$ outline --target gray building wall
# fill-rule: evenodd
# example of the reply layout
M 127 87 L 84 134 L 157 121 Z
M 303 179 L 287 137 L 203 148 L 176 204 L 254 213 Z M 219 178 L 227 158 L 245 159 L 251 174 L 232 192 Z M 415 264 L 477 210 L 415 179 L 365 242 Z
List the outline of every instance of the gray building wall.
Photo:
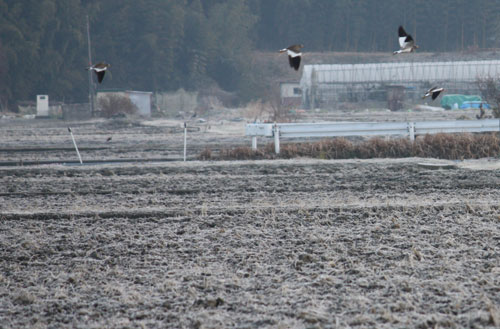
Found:
M 155 94 L 155 103 L 159 112 L 166 115 L 176 115 L 180 112 L 188 113 L 193 112 L 197 109 L 199 105 L 198 100 L 198 92 L 189 92 L 182 89 L 180 89 L 174 92 L 164 92 Z

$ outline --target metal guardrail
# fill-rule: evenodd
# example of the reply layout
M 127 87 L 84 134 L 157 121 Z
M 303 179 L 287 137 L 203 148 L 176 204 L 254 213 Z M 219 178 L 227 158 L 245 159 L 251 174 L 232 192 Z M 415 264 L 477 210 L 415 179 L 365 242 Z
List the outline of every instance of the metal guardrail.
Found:
M 485 119 L 483 120 L 468 120 L 446 121 L 429 121 L 415 122 L 415 134 L 420 135 L 426 134 L 443 133 L 475 132 L 498 132 L 500 128 L 500 119 Z
M 279 149 L 280 137 L 286 138 L 317 137 L 354 136 L 396 135 L 405 136 L 409 138 L 413 141 L 416 135 L 420 135 L 440 133 L 483 132 L 496 132 L 500 131 L 500 119 L 486 119 L 483 120 L 430 121 L 402 122 L 364 122 L 354 123 L 350 122 L 346 123 L 305 123 L 247 124 L 246 129 L 246 135 L 252 137 L 252 149 L 257 150 L 257 137 L 274 137 L 275 141 L 275 150 L 278 155 Z

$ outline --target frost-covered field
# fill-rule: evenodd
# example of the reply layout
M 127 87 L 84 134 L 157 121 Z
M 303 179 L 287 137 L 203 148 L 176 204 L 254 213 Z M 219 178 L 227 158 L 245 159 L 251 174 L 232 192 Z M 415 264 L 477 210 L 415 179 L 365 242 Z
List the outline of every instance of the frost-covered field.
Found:
M 267 161 L 109 164 L 82 166 L 51 165 L 0 167 L 0 328 L 138 328 L 344 328 L 348 327 L 399 328 L 492 328 L 500 326 L 500 167 L 495 159 L 457 163 L 457 169 L 431 170 L 418 165 L 431 159 L 396 159 L 328 161 L 303 159 Z M 108 149 L 81 152 L 84 158 L 134 157 L 155 158 L 168 140 L 178 147 L 176 134 L 161 139 L 164 130 L 120 127 L 86 135 L 87 147 L 103 145 Z M 62 124 L 52 128 L 46 123 L 39 127 L 2 126 L 2 161 L 37 157 L 60 159 L 77 156 L 70 150 L 57 151 L 69 138 Z M 234 136 L 212 134 L 212 143 L 235 142 Z M 34 146 L 52 151 L 4 151 L 9 148 Z M 110 147 L 104 140 L 112 131 L 113 136 Z M 135 140 L 139 146 L 134 150 L 131 146 Z
M 112 120 L 97 119 L 92 121 L 81 121 L 67 122 L 59 120 L 20 120 L 0 119 L 0 162 L 27 163 L 50 161 L 78 161 L 67 126 L 71 127 L 84 162 L 114 159 L 150 159 L 169 160 L 183 158 L 183 120 L 179 119 L 144 120 L 134 119 Z M 215 110 L 204 118 L 188 120 L 187 154 L 188 158 L 195 158 L 206 148 L 216 153 L 218 149 L 251 144 L 251 137 L 245 137 L 245 121 L 254 122 L 255 111 L 250 108 L 220 111 Z M 394 112 L 381 109 L 367 109 L 328 111 L 309 111 L 291 119 L 301 122 L 331 122 L 348 121 L 352 122 L 395 121 L 403 122 L 408 121 L 474 119 L 478 112 L 473 110 L 462 110 L 446 111 L 435 108 Z M 271 138 L 259 138 L 259 146 L 272 142 Z M 491 111 L 487 110 L 487 115 L 491 115 Z M 282 143 L 289 142 L 282 139 Z
M 461 168 L 453 170 L 429 170 L 418 166 L 419 159 L 401 160 L 341 161 L 292 160 L 280 161 L 108 165 L 81 167 L 57 165 L 0 169 L 0 328 L 43 327 L 121 328 L 126 327 L 216 328 L 391 327 L 493 327 L 499 325 L 500 279 L 500 171 Z

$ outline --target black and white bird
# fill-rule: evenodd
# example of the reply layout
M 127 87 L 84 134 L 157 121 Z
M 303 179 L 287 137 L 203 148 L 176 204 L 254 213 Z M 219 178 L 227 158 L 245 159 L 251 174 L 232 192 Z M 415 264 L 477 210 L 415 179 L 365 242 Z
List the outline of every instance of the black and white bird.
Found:
M 288 56 L 290 66 L 296 70 L 296 71 L 299 69 L 301 61 L 301 57 L 302 55 L 301 50 L 304 46 L 301 44 L 296 44 L 280 50 L 280 53 L 284 53 L 286 52 Z
M 408 53 L 412 52 L 419 47 L 416 45 L 414 40 L 411 35 L 406 33 L 406 32 L 402 26 L 399 26 L 398 32 L 399 38 L 399 44 L 401 49 L 397 51 L 394 51 L 394 55 L 402 53 Z
M 89 67 L 87 67 L 87 70 L 92 70 L 96 73 L 97 77 L 99 83 L 101 83 L 104 77 L 106 70 L 112 65 L 103 62 L 99 62 L 99 63 L 93 65 Z
M 438 97 L 441 92 L 445 90 L 444 88 L 435 86 L 435 87 L 430 88 L 422 98 L 423 99 L 424 99 L 429 96 L 433 97 L 432 98 L 432 100 L 434 100 Z

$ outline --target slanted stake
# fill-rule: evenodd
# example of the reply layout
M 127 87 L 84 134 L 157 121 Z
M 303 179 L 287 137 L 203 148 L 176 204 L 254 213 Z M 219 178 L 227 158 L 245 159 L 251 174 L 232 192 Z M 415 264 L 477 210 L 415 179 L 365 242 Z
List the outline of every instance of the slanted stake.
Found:
M 73 135 L 72 130 L 69 126 L 68 128 L 68 132 L 70 133 L 75 149 L 79 159 L 80 164 L 83 164 L 82 159 L 79 152 L 75 139 Z

